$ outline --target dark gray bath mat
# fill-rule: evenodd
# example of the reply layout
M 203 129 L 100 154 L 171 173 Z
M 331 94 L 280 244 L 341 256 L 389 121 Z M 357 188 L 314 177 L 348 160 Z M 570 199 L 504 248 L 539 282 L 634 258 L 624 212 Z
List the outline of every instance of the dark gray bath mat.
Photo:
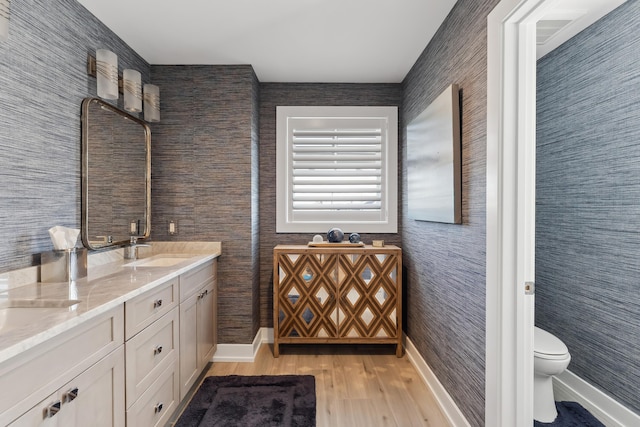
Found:
M 174 427 L 211 427 L 215 426 L 260 427 L 274 426 L 301 427 L 314 427 L 316 418 L 316 406 L 315 377 L 308 375 L 285 375 L 281 376 L 222 376 L 206 378 Z

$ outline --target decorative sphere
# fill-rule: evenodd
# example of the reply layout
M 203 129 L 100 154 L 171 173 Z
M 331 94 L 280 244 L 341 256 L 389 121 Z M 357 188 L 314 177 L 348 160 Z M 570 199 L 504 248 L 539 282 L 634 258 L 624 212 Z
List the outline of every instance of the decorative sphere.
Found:
M 343 241 L 344 235 L 343 231 L 339 228 L 333 228 L 329 230 L 327 234 L 327 238 L 328 242 L 334 243 L 338 243 Z
M 361 241 L 361 236 L 357 233 L 351 233 L 349 237 L 349 242 L 352 243 L 360 243 Z

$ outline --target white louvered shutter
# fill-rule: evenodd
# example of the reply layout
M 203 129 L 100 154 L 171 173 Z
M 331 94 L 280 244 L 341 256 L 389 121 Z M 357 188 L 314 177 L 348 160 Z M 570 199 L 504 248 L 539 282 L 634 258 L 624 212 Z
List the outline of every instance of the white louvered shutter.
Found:
M 330 107 L 315 115 L 308 114 L 310 110 L 300 112 L 300 107 L 294 112 L 298 115 L 287 115 L 285 120 L 281 109 L 294 107 L 278 107 L 279 121 L 278 132 L 285 131 L 286 141 L 283 147 L 279 146 L 278 162 L 287 164 L 278 164 L 278 190 L 284 190 L 286 202 L 278 196 L 278 225 L 289 231 L 324 231 L 333 226 L 341 227 L 345 232 L 377 230 L 389 225 L 389 211 L 391 207 L 395 212 L 397 164 L 397 123 L 389 124 L 389 117 L 380 115 L 380 107 L 358 107 L 359 115 L 354 114 L 356 107 Z M 393 110 L 397 121 L 397 109 L 393 106 Z M 390 199 L 395 205 L 390 207 Z M 315 111 L 319 108 L 308 107 Z M 390 144 L 391 138 L 396 144 Z

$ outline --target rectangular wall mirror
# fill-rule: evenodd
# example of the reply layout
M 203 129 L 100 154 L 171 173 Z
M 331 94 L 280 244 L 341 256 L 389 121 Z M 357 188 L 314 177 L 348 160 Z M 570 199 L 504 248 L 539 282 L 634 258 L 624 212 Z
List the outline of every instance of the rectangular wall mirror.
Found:
M 82 237 L 83 245 L 91 250 L 129 243 L 131 236 L 146 238 L 150 233 L 150 218 L 151 134 L 149 126 L 143 121 L 97 98 L 86 98 L 82 104 Z

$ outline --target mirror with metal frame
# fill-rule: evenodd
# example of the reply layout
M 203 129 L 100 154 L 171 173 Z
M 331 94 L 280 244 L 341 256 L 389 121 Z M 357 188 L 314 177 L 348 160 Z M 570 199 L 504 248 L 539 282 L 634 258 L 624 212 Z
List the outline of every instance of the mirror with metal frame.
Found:
M 83 245 L 90 249 L 99 249 L 129 243 L 131 236 L 146 238 L 150 233 L 150 217 L 151 135 L 149 126 L 143 121 L 97 98 L 86 98 L 82 104 L 82 237 Z

